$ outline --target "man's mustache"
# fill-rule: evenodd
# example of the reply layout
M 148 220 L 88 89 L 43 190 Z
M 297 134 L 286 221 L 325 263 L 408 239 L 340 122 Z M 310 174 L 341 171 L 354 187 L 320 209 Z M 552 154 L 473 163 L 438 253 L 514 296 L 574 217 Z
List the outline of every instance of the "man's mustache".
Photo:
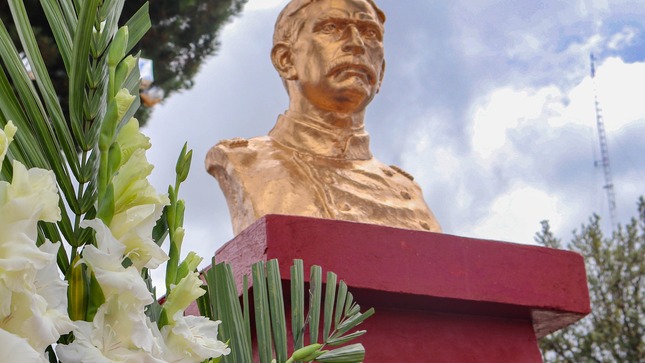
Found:
M 373 67 L 363 62 L 352 57 L 343 57 L 332 61 L 327 68 L 325 74 L 327 76 L 332 76 L 338 73 L 347 69 L 357 71 L 366 75 L 368 82 L 372 85 L 376 84 L 376 72 Z

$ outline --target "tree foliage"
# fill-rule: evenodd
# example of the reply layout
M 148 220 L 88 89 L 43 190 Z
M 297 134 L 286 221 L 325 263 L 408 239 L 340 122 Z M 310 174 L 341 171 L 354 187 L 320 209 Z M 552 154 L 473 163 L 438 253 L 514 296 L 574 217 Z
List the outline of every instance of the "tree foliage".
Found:
M 580 231 L 574 231 L 572 240 L 566 247 L 583 255 L 586 264 L 592 313 L 576 324 L 542 339 L 540 343 L 546 362 L 600 362 L 605 363 L 642 362 L 645 356 L 645 303 L 644 299 L 645 281 L 645 200 L 642 196 L 638 203 L 638 216 L 633 218 L 627 225 L 618 227 L 609 238 L 603 235 L 600 225 L 600 217 L 594 214 L 587 224 L 582 225 Z M 547 221 L 535 238 L 538 243 L 548 247 L 562 248 L 562 242 L 554 236 Z
M 239 14 L 247 0 L 155 0 L 150 3 L 149 12 L 152 26 L 134 50 L 141 50 L 141 57 L 154 60 L 155 86 L 162 90 L 166 98 L 176 92 L 190 88 L 195 84 L 193 80 L 204 60 L 215 53 L 220 45 L 218 38 L 220 29 L 235 15 Z M 55 88 L 59 96 L 62 109 L 67 110 L 67 98 L 68 80 L 63 61 L 59 54 L 57 46 L 47 21 L 38 0 L 24 0 L 39 47 Z M 0 4 L 0 20 L 6 24 L 15 44 L 19 44 L 18 35 L 11 19 L 8 3 L 3 0 Z M 147 0 L 129 0 L 124 2 L 120 26 L 133 16 Z M 145 124 L 151 112 L 151 108 L 141 107 L 135 116 L 139 119 L 141 125 Z

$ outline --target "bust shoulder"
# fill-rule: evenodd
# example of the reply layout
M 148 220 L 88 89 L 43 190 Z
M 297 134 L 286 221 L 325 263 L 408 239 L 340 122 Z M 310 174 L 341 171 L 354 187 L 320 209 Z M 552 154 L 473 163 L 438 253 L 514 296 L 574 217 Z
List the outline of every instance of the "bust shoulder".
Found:
M 214 176 L 218 169 L 226 169 L 232 167 L 252 167 L 256 164 L 259 165 L 264 156 L 270 156 L 274 148 L 273 142 L 266 136 L 248 139 L 238 138 L 223 140 L 219 142 L 208 151 L 205 161 L 206 170 Z

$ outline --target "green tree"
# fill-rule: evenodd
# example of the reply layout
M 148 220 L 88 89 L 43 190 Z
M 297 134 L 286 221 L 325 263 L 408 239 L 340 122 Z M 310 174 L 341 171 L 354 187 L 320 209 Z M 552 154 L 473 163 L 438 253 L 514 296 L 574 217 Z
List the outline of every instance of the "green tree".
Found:
M 192 88 L 194 82 L 194 78 L 204 60 L 215 54 L 220 45 L 218 39 L 221 28 L 235 15 L 239 14 L 248 0 L 157 0 L 150 3 L 149 12 L 151 27 L 134 51 L 141 51 L 141 57 L 154 60 L 154 86 L 162 90 L 166 98 L 179 91 Z M 42 55 L 63 110 L 68 109 L 68 79 L 64 64 L 46 18 L 40 5 L 40 0 L 25 0 L 25 5 L 29 11 L 29 17 Z M 0 19 L 7 27 L 14 44 L 20 44 L 17 32 L 12 20 L 7 1 L 1 1 L 0 6 Z M 133 16 L 147 0 L 129 0 L 124 2 L 120 25 Z M 141 107 L 135 115 L 143 126 L 153 110 L 149 107 Z
M 641 197 L 638 203 L 638 216 L 633 218 L 627 225 L 618 227 L 609 238 L 603 235 L 600 225 L 600 217 L 594 214 L 587 224 L 582 225 L 580 231 L 574 231 L 572 240 L 566 247 L 581 254 L 585 258 L 592 313 L 577 323 L 542 339 L 540 345 L 546 362 L 568 362 L 572 363 L 589 362 L 642 362 L 645 357 L 645 303 L 644 299 L 645 281 L 645 199 Z M 544 221 L 540 232 L 535 237 L 536 242 L 547 247 L 563 248 L 562 242 L 553 235 L 548 222 Z

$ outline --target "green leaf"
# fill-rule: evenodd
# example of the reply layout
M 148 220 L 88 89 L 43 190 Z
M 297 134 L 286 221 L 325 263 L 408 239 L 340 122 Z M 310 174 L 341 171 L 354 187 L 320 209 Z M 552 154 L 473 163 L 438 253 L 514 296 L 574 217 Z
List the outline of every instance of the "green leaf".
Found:
M 293 338 L 294 342 L 294 349 L 301 349 L 304 345 L 304 320 L 305 322 L 304 313 L 304 268 L 302 260 L 294 260 L 294 264 L 291 268 L 291 307 L 292 313 L 291 317 Z
M 211 320 L 215 320 L 211 306 L 211 302 L 210 298 L 209 287 L 206 283 L 201 287 L 207 292 L 197 299 L 197 305 L 201 316 L 207 317 Z
M 62 149 L 67 162 L 75 176 L 78 176 L 80 167 L 77 156 L 75 147 L 62 109 L 58 100 L 58 96 L 54 88 L 39 50 L 38 45 L 31 26 L 27 17 L 27 13 L 22 0 L 10 0 L 11 7 L 23 47 L 32 68 L 35 80 L 39 87 L 40 93 L 47 109 L 47 114 L 55 131 L 55 139 L 53 133 L 47 128 L 49 132 L 47 136 L 51 139 L 51 143 L 57 150 Z M 61 49 L 61 55 L 67 49 Z M 56 140 L 60 140 L 60 145 Z M 57 157 L 54 162 L 59 160 Z
M 77 144 L 80 145 L 82 150 L 90 150 L 92 145 L 87 145 L 83 132 L 84 120 L 85 82 L 89 68 L 89 60 L 90 46 L 95 15 L 99 5 L 99 0 L 85 0 L 80 5 L 80 14 L 76 31 L 73 40 L 73 48 L 72 67 L 70 75 L 70 89 L 69 93 L 70 115 L 73 134 Z
M 126 48 L 126 53 L 128 52 L 142 39 L 146 32 L 150 29 L 151 25 L 149 14 L 149 4 L 147 1 L 125 24 L 130 29 L 129 33 L 128 44 Z
M 20 131 L 17 140 L 20 145 L 23 134 L 27 135 L 22 155 L 28 158 L 24 160 L 27 167 L 38 167 L 53 170 L 64 197 L 72 209 L 76 211 L 78 207 L 70 177 L 60 156 L 59 148 L 56 144 L 44 107 L 40 101 L 38 93 L 31 82 L 20 57 L 3 23 L 0 22 L 0 55 L 15 88 L 18 98 L 11 96 L 11 88 L 7 90 L 7 95 L 0 98 L 8 97 L 10 103 L 19 99 L 19 105 L 11 104 L 10 112 L 14 113 L 10 115 L 5 112 L 5 118 L 13 120 Z M 24 105 L 23 112 L 16 112 L 15 107 L 21 108 L 20 104 Z M 3 74 L 1 82 L 9 82 Z M 8 85 L 1 84 L 4 91 Z
M 310 282 L 310 303 L 308 316 L 310 328 L 310 345 L 318 342 L 319 329 L 320 325 L 320 318 L 322 291 L 322 270 L 320 266 L 314 266 L 311 267 Z
M 244 320 L 239 303 L 239 296 L 236 288 L 230 265 L 224 263 L 216 264 L 213 258 L 213 266 L 207 274 L 207 281 L 209 285 L 209 291 L 211 295 L 211 301 L 215 301 L 217 313 L 216 318 L 222 321 L 221 328 L 223 341 L 230 340 L 231 354 L 222 360 L 225 362 L 252 362 L 252 356 L 251 343 L 247 338 Z
M 352 316 L 347 320 L 343 322 L 338 326 L 336 327 L 336 331 L 331 338 L 336 338 L 342 336 L 346 332 L 354 328 L 359 325 L 365 320 L 374 314 L 375 312 L 374 308 L 370 308 L 370 309 L 363 313 L 358 313 Z
M 96 48 L 95 50 L 97 54 L 101 54 L 106 49 L 110 39 L 114 36 L 117 31 L 119 18 L 122 12 L 124 0 L 112 0 L 108 1 L 105 1 L 101 7 L 99 14 L 99 21 L 105 21 L 103 30 L 100 35 L 96 43 Z M 124 52 L 118 60 L 117 63 L 125 54 L 125 47 Z
M 270 304 L 271 322 L 274 341 L 274 347 L 277 361 L 283 362 L 288 359 L 287 348 L 287 342 L 286 323 L 282 287 L 282 283 L 279 270 L 278 261 L 274 259 L 267 262 L 267 277 L 268 295 Z
M 365 330 L 361 330 L 338 338 L 334 338 L 330 339 L 326 342 L 326 344 L 332 346 L 336 346 L 344 344 L 350 341 L 363 335 L 368 331 Z
M 351 345 L 330 351 L 318 357 L 317 361 L 321 363 L 354 363 L 363 362 L 365 355 L 365 351 L 364 347 L 360 344 Z
M 153 241 L 159 246 L 161 246 L 169 233 L 169 229 L 167 221 L 167 213 L 169 206 L 165 206 L 163 210 L 162 215 L 157 221 L 155 226 L 152 232 Z
M 47 164 L 37 141 L 33 135 L 30 126 L 17 98 L 14 94 L 12 87 L 1 66 L 0 69 L 0 92 L 3 96 L 0 99 L 0 113 L 3 117 L 1 126 L 4 128 L 8 120 L 12 120 L 19 131 L 15 136 L 15 141 L 9 145 L 9 152 L 13 157 L 23 161 L 28 166 L 43 166 Z M 3 170 L 6 180 L 10 180 L 12 167 L 10 158 L 5 158 Z M 0 34 L 0 39 L 3 39 L 2 34 Z
M 59 2 L 52 0 L 39 0 L 48 21 L 58 48 L 66 70 L 69 73 L 71 69 L 72 39 L 71 30 Z
M 272 352 L 271 348 L 272 344 L 270 313 L 266 279 L 266 271 L 264 262 L 258 262 L 252 266 L 253 286 L 254 307 L 257 339 L 258 341 L 258 352 L 261 363 L 270 363 L 272 359 Z
M 94 272 L 88 269 L 89 279 L 89 290 L 88 305 L 87 310 L 86 321 L 93 321 L 94 318 L 99 308 L 106 300 L 102 289 L 96 278 Z
M 74 5 L 71 0 L 58 0 L 60 4 L 63 15 L 71 35 L 73 36 L 78 24 L 78 20 L 76 12 L 74 8 Z M 51 2 L 56 0 L 46 0 Z
M 326 289 L 325 297 L 324 320 L 324 324 L 323 337 L 325 341 L 330 337 L 330 335 L 333 319 L 333 312 L 336 289 L 337 275 L 332 272 L 327 272 Z
M 250 314 L 249 293 L 249 286 L 248 275 L 244 275 L 243 280 L 243 315 L 244 319 L 245 331 L 248 341 L 250 342 L 252 341 L 251 328 L 251 322 L 250 324 L 251 318 Z
M 345 282 L 341 281 L 339 285 L 336 303 L 335 312 L 334 326 L 338 326 L 340 322 L 343 315 L 347 293 L 347 286 Z

